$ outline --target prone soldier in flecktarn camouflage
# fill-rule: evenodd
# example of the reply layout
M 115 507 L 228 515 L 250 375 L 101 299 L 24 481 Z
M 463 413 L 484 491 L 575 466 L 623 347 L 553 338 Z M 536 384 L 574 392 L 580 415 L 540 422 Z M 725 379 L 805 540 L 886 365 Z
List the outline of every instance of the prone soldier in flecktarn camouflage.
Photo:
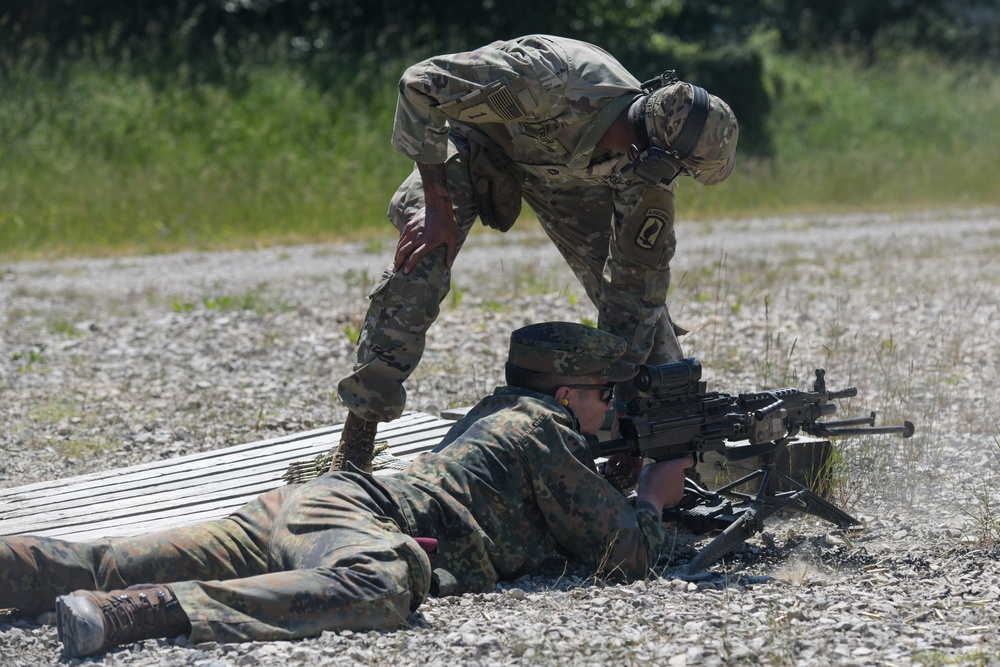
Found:
M 586 437 L 601 427 L 614 384 L 635 376 L 636 366 L 622 359 L 629 347 L 626 340 L 582 324 L 543 322 L 512 332 L 506 372 L 508 383 L 483 400 L 447 434 L 438 448 L 417 458 L 404 472 L 379 478 L 362 472 L 331 472 L 304 484 L 285 485 L 262 495 L 225 519 L 138 536 L 80 543 L 32 536 L 0 538 L 0 606 L 28 616 L 56 608 L 59 637 L 67 657 L 86 656 L 141 639 L 189 634 L 192 643 L 288 639 L 317 635 L 326 630 L 395 629 L 429 596 L 488 590 L 499 580 L 524 576 L 558 554 L 578 559 L 606 578 L 629 580 L 646 577 L 666 540 L 661 512 L 682 500 L 686 460 L 665 461 L 645 467 L 634 505 L 597 473 Z
M 337 390 L 349 413 L 332 467 L 342 469 L 349 463 L 368 469 L 377 423 L 393 420 L 403 412 L 406 395 L 404 384 L 421 359 L 427 334 L 449 289 L 452 263 L 478 216 L 488 226 L 507 231 L 517 219 L 523 198 L 530 206 L 598 309 L 598 327 L 627 340 L 627 361 L 658 364 L 684 357 L 666 307 L 670 261 L 675 251 L 674 204 L 677 175 L 687 175 L 704 184 L 720 183 L 733 171 L 739 126 L 728 104 L 698 86 L 678 80 L 670 71 L 643 84 L 602 48 L 579 41 L 541 34 L 493 43 L 471 52 L 437 56 L 408 68 L 401 78 L 393 137 L 394 147 L 417 164 L 390 202 L 389 217 L 400 233 L 394 260 L 372 291 L 352 373 L 340 382 Z

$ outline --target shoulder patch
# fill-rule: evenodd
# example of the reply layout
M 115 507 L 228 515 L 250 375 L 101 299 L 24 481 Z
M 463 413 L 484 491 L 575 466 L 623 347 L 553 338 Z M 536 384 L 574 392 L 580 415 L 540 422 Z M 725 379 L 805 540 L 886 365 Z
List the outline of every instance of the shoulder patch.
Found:
M 644 221 L 635 239 L 635 244 L 639 247 L 646 250 L 652 249 L 656 244 L 661 233 L 666 226 L 669 218 L 666 212 L 660 209 L 651 208 L 646 211 Z

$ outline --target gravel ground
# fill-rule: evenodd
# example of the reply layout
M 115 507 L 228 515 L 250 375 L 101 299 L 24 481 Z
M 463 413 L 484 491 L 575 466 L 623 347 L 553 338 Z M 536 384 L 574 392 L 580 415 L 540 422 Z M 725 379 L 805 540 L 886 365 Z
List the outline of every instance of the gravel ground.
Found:
M 824 366 L 830 386 L 857 385 L 860 395 L 842 406 L 841 415 L 878 409 L 888 423 L 907 418 L 918 424 L 915 438 L 867 437 L 841 441 L 838 502 L 866 522 L 849 535 L 811 518 L 784 517 L 719 566 L 710 580 L 690 584 L 675 576 L 706 538 L 678 532 L 649 581 L 611 586 L 568 564 L 500 587 L 494 592 L 428 601 L 406 630 L 388 633 L 331 633 L 304 641 L 226 645 L 147 641 L 98 658 L 108 665 L 396 664 L 710 665 L 1000 665 L 1000 499 L 992 498 L 1000 470 L 998 389 L 1000 318 L 1000 211 L 739 220 L 680 225 L 671 308 L 676 320 L 689 329 L 685 349 L 702 361 L 710 388 L 731 393 L 775 386 L 809 387 L 815 366 Z M 327 245 L 111 259 L 0 264 L 0 449 L 0 488 L 283 435 L 340 421 L 345 414 L 332 392 L 352 361 L 351 332 L 360 324 L 366 291 L 392 255 L 389 242 L 382 245 Z M 434 330 L 424 363 L 410 382 L 410 408 L 431 412 L 476 401 L 498 384 L 509 331 L 534 320 L 594 320 L 594 311 L 548 241 L 530 230 L 474 235 L 455 264 L 455 287 Z M 55 630 L 48 624 L 0 624 L 0 664 L 33 666 L 60 662 Z

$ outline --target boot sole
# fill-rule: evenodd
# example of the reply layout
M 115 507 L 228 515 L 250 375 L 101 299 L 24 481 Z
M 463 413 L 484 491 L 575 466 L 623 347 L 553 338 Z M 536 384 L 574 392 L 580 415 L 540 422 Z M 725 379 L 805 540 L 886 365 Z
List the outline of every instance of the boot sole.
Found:
M 98 611 L 98 621 L 102 624 L 100 628 L 96 627 L 91 618 L 92 614 L 86 614 L 80 606 L 86 598 L 69 595 L 59 596 L 56 600 L 56 611 L 57 633 L 59 639 L 63 646 L 63 655 L 67 658 L 75 658 L 84 657 L 101 651 L 101 644 L 94 645 L 95 636 L 103 638 L 103 623 L 100 619 L 100 612 Z M 87 604 L 94 605 L 86 599 Z

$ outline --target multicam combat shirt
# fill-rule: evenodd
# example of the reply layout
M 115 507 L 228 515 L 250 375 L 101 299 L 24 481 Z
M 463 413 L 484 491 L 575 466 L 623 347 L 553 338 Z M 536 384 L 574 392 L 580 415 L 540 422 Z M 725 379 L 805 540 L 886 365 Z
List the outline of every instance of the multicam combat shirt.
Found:
M 465 418 L 456 424 L 435 451 L 418 457 L 403 474 L 377 478 L 401 509 L 411 535 L 438 538 L 438 552 L 432 564 L 435 594 L 447 595 L 488 589 L 501 579 L 513 579 L 532 571 L 557 553 L 569 554 L 611 577 L 630 579 L 644 578 L 657 559 L 666 537 L 660 515 L 650 503 L 638 503 L 635 507 L 596 472 L 587 442 L 576 430 L 573 415 L 550 396 L 504 386 L 478 404 Z
M 535 210 L 558 199 L 558 214 L 570 224 L 580 224 L 600 211 L 604 218 L 595 223 L 611 229 L 608 258 L 597 299 L 600 327 L 629 341 L 628 361 L 645 362 L 651 348 L 657 319 L 663 314 L 669 282 L 669 262 L 674 253 L 674 187 L 661 188 L 622 176 L 627 156 L 596 146 L 610 126 L 641 92 L 641 83 L 608 53 L 594 45 L 559 37 L 535 35 L 508 41 L 498 41 L 470 52 L 434 57 L 408 68 L 401 79 L 392 142 L 397 150 L 417 162 L 440 165 L 454 154 L 454 135 L 476 138 L 505 156 L 524 184 L 526 197 Z
M 603 151 L 594 156 L 596 144 L 615 120 L 641 92 L 640 83 L 609 54 L 598 47 L 574 40 L 547 36 L 528 36 L 517 40 L 496 42 L 470 52 L 434 57 L 407 69 L 401 80 L 393 138 L 395 148 L 415 161 L 434 164 L 446 161 L 448 129 L 464 125 L 490 137 L 517 165 L 561 167 L 558 174 L 529 169 L 530 173 L 545 181 L 549 175 L 555 183 L 567 177 L 593 176 L 592 158 L 603 164 L 599 171 L 606 175 L 623 156 Z

